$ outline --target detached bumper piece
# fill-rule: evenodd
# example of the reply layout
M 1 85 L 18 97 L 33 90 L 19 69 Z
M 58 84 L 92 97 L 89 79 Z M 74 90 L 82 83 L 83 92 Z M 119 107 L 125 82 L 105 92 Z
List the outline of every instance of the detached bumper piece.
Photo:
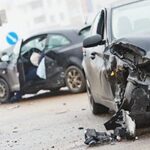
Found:
M 124 110 L 121 110 L 117 112 L 109 121 L 104 124 L 105 128 L 108 130 L 113 130 L 114 132 L 114 138 L 120 137 L 121 138 L 131 139 L 135 139 L 135 134 L 136 126 L 135 121 L 133 121 L 129 114 L 129 112 Z
M 108 133 L 104 132 L 96 132 L 96 130 L 94 129 L 86 129 L 85 134 L 85 142 L 84 142 L 86 145 L 93 146 L 97 144 L 108 144 L 112 142 L 113 140 L 112 135 Z
M 135 140 L 135 130 L 136 128 L 135 121 L 133 121 L 129 114 L 129 112 L 124 110 L 120 110 L 107 122 L 104 125 L 107 130 L 113 130 L 113 132 L 96 132 L 96 130 L 94 129 L 87 129 L 85 132 L 85 141 L 84 143 L 90 146 L 93 146 L 97 144 L 110 144 L 115 142 L 116 141 L 120 141 L 122 139 Z

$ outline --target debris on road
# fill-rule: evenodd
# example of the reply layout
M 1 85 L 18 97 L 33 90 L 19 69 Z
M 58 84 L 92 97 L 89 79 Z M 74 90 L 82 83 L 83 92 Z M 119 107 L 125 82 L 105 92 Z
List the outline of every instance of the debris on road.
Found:
M 94 129 L 86 129 L 85 134 L 85 142 L 84 143 L 90 146 L 93 146 L 97 144 L 108 144 L 112 142 L 113 140 L 112 135 L 105 132 L 96 132 L 96 130 Z
M 10 110 L 15 109 L 20 107 L 20 105 L 16 105 L 7 109 Z
M 59 112 L 56 113 L 57 115 L 67 113 L 69 111 L 67 110 Z
M 11 131 L 14 133 L 18 133 L 18 131 Z
M 84 127 L 80 127 L 77 129 L 82 130 L 84 129 Z
M 53 148 L 55 148 L 55 146 L 50 147 Z
M 74 118 L 77 118 L 79 116 L 74 116 Z
M 105 128 L 112 131 L 113 129 L 113 132 L 96 132 L 96 130 L 94 129 L 86 129 L 85 132 L 85 141 L 84 143 L 90 146 L 93 146 L 97 144 L 108 144 L 113 143 L 117 141 L 119 142 L 123 139 L 134 140 L 138 138 L 135 136 L 135 132 L 136 126 L 135 121 L 133 121 L 129 114 L 129 112 L 122 109 L 123 110 L 120 110 L 108 121 L 104 124 Z
M 64 106 L 68 104 L 64 103 L 63 103 Z

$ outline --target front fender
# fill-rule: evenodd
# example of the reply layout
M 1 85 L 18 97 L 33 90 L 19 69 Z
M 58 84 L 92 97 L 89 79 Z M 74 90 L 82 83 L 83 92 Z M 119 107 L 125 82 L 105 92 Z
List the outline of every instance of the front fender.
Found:
M 78 67 L 83 70 L 82 64 L 82 60 L 76 57 L 70 57 L 68 61 L 68 62 L 69 67 L 70 65 L 74 65 Z
M 0 78 L 2 78 L 6 81 L 9 86 L 10 90 L 10 91 L 14 92 L 12 91 L 19 91 L 20 89 L 20 85 L 19 78 L 18 74 L 19 76 L 16 65 L 12 65 L 10 62 L 10 64 L 6 62 L 0 62 Z

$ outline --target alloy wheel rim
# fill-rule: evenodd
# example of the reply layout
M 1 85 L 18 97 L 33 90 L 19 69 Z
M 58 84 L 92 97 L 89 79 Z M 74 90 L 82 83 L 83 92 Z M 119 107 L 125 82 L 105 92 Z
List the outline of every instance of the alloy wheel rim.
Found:
M 77 89 L 77 90 L 81 88 L 82 84 L 82 81 L 80 73 L 75 69 L 73 69 L 69 71 L 67 75 L 68 76 L 67 79 L 68 84 L 71 89 Z
M 6 95 L 6 91 L 5 86 L 4 84 L 0 83 L 0 98 L 2 98 Z

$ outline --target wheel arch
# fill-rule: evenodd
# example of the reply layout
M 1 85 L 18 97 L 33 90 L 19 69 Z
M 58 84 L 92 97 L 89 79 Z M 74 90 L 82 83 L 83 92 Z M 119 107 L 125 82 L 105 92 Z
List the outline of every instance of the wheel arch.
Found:
M 0 72 L 0 78 L 2 79 L 7 83 L 10 90 L 11 92 L 11 87 L 9 81 L 8 82 L 8 77 L 6 76 L 7 77 L 3 76 Z
M 1 88 L 2 92 L 1 90 L 3 96 L 1 97 L 0 98 L 0 102 L 3 103 L 9 102 L 9 99 L 11 95 L 11 90 L 10 85 L 8 81 L 4 76 L 0 75 L 0 79 L 1 83 L 3 86 L 1 87 L 2 89 Z M 5 86 L 4 88 L 2 87 Z M 4 91 L 3 92 L 3 90 L 4 90 Z M 3 93 L 4 92 L 6 93 Z
M 71 66 L 75 66 L 82 70 L 82 71 L 84 75 L 85 78 L 85 73 L 84 69 L 82 65 L 82 60 L 80 58 L 72 56 L 72 57 L 69 58 L 68 63 L 66 67 L 66 69 Z

